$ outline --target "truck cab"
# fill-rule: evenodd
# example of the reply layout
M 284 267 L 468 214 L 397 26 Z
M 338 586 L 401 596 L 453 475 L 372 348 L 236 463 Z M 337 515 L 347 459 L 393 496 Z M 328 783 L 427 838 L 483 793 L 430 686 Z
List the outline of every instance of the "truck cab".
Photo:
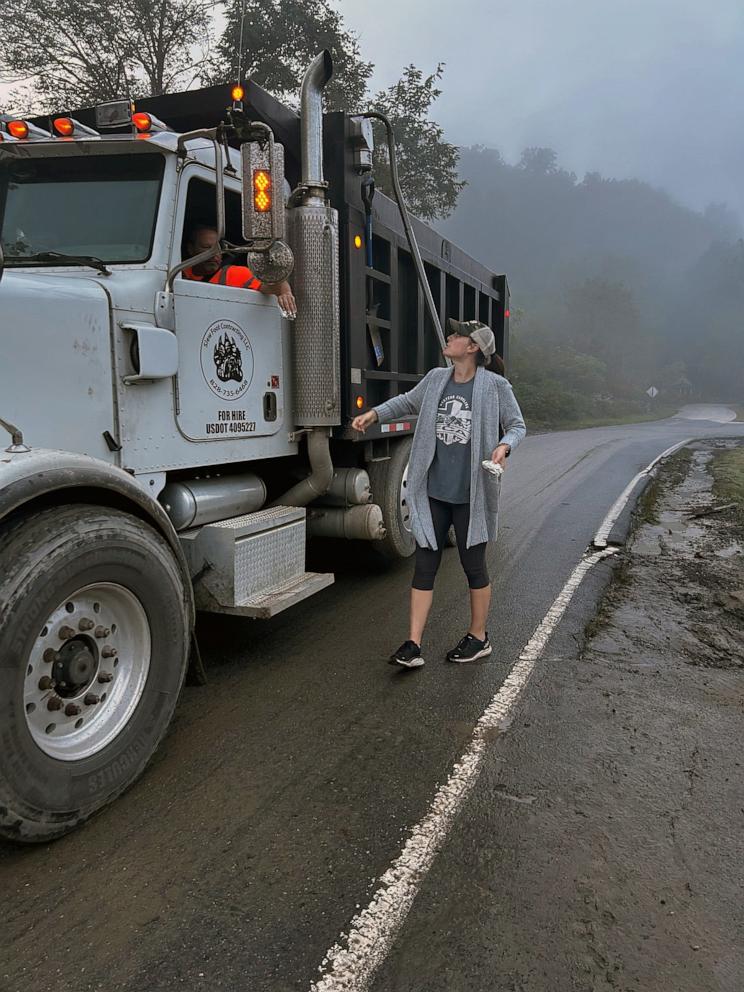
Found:
M 321 113 L 321 92 L 333 71 L 327 51 L 305 73 L 299 116 L 248 83 L 245 100 L 227 87 L 79 110 L 65 117 L 0 119 L 0 426 L 7 437 L 0 458 L 0 836 L 37 843 L 61 836 L 111 801 L 140 775 L 166 731 L 189 665 L 200 673 L 194 627 L 197 609 L 255 619 L 270 617 L 332 584 L 333 574 L 305 570 L 308 537 L 369 541 L 388 558 L 407 557 L 415 551 L 406 498 L 407 463 L 416 417 L 378 425 L 362 437 L 349 429 L 352 415 L 410 387 L 441 359 L 445 317 L 490 322 L 504 357 L 508 342 L 508 288 L 505 277 L 490 272 L 383 195 L 369 196 L 372 140 L 361 118 Z M 225 260 L 247 266 L 267 284 L 291 277 L 298 308 L 296 321 L 287 320 L 273 297 L 257 290 L 185 277 L 210 253 L 195 252 L 190 234 L 199 224 L 215 227 Z

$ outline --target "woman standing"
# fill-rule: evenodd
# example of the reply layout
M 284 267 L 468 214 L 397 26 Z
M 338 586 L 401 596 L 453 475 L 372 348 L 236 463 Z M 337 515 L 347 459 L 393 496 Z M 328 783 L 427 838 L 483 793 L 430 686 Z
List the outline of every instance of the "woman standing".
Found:
M 484 459 L 501 466 L 526 433 L 524 421 L 508 380 L 487 370 L 496 349 L 492 330 L 476 320 L 461 322 L 449 319 L 450 332 L 443 354 L 452 360 L 452 367 L 431 369 L 414 388 L 354 418 L 352 428 L 363 433 L 373 423 L 419 413 L 410 456 L 407 486 L 412 528 L 416 543 L 415 570 L 411 589 L 409 638 L 391 655 L 390 662 L 412 669 L 424 665 L 420 647 L 432 602 L 434 582 L 450 525 L 454 525 L 459 555 L 470 589 L 471 622 L 467 633 L 446 656 L 452 662 L 469 662 L 489 655 L 492 649 L 486 628 L 491 592 L 486 563 L 487 542 L 497 538 L 500 478 L 482 466 Z

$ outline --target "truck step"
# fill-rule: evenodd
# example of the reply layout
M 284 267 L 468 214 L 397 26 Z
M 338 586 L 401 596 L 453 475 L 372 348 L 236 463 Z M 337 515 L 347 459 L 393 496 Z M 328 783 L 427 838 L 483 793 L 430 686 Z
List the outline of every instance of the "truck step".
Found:
M 306 572 L 300 578 L 268 591 L 248 601 L 229 607 L 214 605 L 210 607 L 211 612 L 217 612 L 257 619 L 268 619 L 334 583 L 334 575 L 330 573 L 320 573 Z
M 309 573 L 305 572 L 306 508 L 278 506 L 265 509 L 183 532 L 179 536 L 192 574 L 197 608 L 212 612 L 221 612 L 253 617 L 270 617 L 333 582 L 333 574 Z

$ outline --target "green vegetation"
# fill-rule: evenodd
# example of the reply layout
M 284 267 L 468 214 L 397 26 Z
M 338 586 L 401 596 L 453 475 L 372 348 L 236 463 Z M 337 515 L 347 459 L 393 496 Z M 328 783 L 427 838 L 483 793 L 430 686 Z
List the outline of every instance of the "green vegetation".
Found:
M 556 430 L 576 430 L 597 427 L 653 422 L 671 417 L 679 410 L 679 404 L 671 406 L 655 408 L 652 412 L 645 413 L 631 412 L 624 413 L 619 409 L 610 415 L 593 417 L 589 416 L 563 420 L 557 419 L 549 422 L 536 420 L 526 416 L 528 431 L 537 432 Z
M 727 451 L 716 452 L 711 464 L 714 481 L 713 493 L 716 498 L 721 504 L 737 503 L 736 515 L 740 524 L 744 528 L 744 445 Z
M 511 347 L 508 372 L 529 424 L 560 426 L 590 423 L 631 422 L 650 413 L 656 418 L 691 401 L 744 400 L 741 371 L 744 366 L 744 246 L 739 219 L 721 203 L 696 212 L 673 201 L 665 192 L 635 180 L 613 180 L 591 172 L 582 179 L 559 166 L 554 150 L 528 147 L 517 164 L 507 163 L 496 149 L 478 146 L 461 149 L 460 170 L 466 183 L 454 214 L 442 227 L 446 234 L 493 270 L 508 273 L 512 296 Z M 653 385 L 659 391 L 650 410 L 646 391 Z

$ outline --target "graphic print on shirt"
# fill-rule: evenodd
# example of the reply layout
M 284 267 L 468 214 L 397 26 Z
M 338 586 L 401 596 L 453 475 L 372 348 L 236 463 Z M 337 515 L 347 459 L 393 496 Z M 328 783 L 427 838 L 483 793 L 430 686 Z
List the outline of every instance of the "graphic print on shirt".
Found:
M 472 416 L 472 411 L 464 396 L 456 394 L 450 394 L 442 397 L 438 410 L 436 424 L 436 437 L 446 445 L 458 444 L 468 444 L 471 438 Z

